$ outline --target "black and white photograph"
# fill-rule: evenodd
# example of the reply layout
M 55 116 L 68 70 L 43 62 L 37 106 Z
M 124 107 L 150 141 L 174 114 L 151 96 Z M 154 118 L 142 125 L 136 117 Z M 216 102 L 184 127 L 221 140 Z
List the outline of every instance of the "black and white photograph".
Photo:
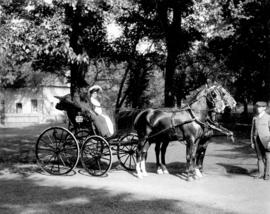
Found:
M 0 214 L 266 214 L 270 212 L 270 0 L 24 0 L 0 0 Z

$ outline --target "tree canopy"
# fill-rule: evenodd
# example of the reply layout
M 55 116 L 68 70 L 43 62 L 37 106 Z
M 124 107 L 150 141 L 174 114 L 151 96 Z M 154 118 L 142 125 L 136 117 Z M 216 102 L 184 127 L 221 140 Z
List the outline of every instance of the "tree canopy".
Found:
M 270 5 L 268 1 L 259 1 L 185 0 L 53 0 L 19 0 L 0 0 L 0 54 L 0 81 L 1 87 L 16 87 L 27 86 L 31 83 L 39 84 L 47 72 L 66 77 L 71 84 L 71 94 L 80 93 L 81 88 L 98 82 L 110 92 L 108 96 L 114 102 L 117 109 L 125 105 L 140 108 L 157 103 L 170 107 L 176 105 L 180 106 L 182 101 L 190 91 L 203 84 L 209 78 L 221 81 L 234 92 L 238 100 L 244 103 L 252 102 L 258 99 L 269 99 L 270 89 L 270 71 L 269 9 Z M 107 29 L 108 24 L 113 24 L 118 30 L 117 38 L 109 39 L 110 33 Z M 161 88 L 155 87 L 157 82 L 161 85 L 164 95 L 161 97 Z

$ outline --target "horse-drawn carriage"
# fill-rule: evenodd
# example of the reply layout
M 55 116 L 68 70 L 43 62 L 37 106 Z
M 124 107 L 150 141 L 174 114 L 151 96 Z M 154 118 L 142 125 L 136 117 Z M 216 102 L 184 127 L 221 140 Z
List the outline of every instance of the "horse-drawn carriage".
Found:
M 82 167 L 90 174 L 94 176 L 102 176 L 110 170 L 112 163 L 112 155 L 117 155 L 120 164 L 127 170 L 135 170 L 135 155 L 138 139 L 137 134 L 133 131 L 132 127 L 134 116 L 136 112 L 132 111 L 123 111 L 119 113 L 115 119 L 116 129 L 116 134 L 108 138 L 101 135 L 100 134 L 90 114 L 86 114 L 82 113 L 80 108 L 72 102 L 70 95 L 67 95 L 63 97 L 55 97 L 60 100 L 56 107 L 57 109 L 66 111 L 68 120 L 68 127 L 59 127 L 57 126 L 48 128 L 42 132 L 37 141 L 36 146 L 36 159 L 41 168 L 48 173 L 54 175 L 62 175 L 71 172 L 77 165 L 80 159 Z M 125 126 L 129 123 L 129 127 Z
M 67 111 L 68 117 L 71 123 L 69 129 L 61 127 L 52 127 L 45 130 L 38 139 L 36 146 L 36 154 L 37 160 L 41 167 L 49 173 L 58 175 L 70 172 L 77 164 L 80 158 L 83 168 L 92 175 L 99 176 L 104 175 L 111 168 L 112 160 L 112 150 L 116 152 L 118 158 L 121 165 L 128 170 L 136 169 L 138 177 L 142 177 L 146 175 L 145 164 L 147 150 L 152 142 L 156 142 L 157 166 L 160 165 L 158 156 L 161 143 L 161 165 L 166 171 L 165 160 L 165 154 L 168 143 L 173 140 L 185 141 L 187 147 L 186 151 L 187 167 L 187 180 L 198 169 L 202 169 L 203 161 L 209 138 L 214 135 L 208 129 L 214 129 L 226 135 L 233 135 L 230 131 L 216 124 L 209 117 L 210 112 L 219 113 L 224 111 L 225 107 L 234 108 L 236 103 L 232 96 L 221 85 L 215 85 L 211 86 L 203 86 L 194 92 L 190 100 L 184 108 L 173 110 L 165 111 L 161 109 L 148 109 L 138 112 L 133 110 L 118 116 L 116 122 L 118 129 L 117 134 L 109 138 L 105 138 L 99 133 L 91 117 L 85 117 L 85 115 L 80 115 L 80 109 L 72 104 L 66 97 L 59 97 L 60 101 L 63 105 L 59 109 Z M 119 119 L 122 119 L 129 127 L 120 126 L 121 123 Z M 133 132 L 133 124 L 135 129 L 137 133 Z

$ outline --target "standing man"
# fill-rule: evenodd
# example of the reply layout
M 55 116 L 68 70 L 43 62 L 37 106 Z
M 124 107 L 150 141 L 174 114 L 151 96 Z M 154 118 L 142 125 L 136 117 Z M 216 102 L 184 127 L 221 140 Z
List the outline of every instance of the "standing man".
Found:
M 267 103 L 263 101 L 260 101 L 256 103 L 257 115 L 253 118 L 252 122 L 251 135 L 251 146 L 256 152 L 258 160 L 258 168 L 259 174 L 254 178 L 268 180 L 270 179 L 270 115 L 265 112 L 267 105 Z

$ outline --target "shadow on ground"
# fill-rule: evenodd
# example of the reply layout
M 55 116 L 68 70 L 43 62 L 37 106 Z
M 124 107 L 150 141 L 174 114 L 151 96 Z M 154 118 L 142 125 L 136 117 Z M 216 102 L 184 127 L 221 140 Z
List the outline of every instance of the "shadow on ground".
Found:
M 40 170 L 36 164 L 35 153 L 35 148 L 36 140 L 43 130 L 54 125 L 48 125 L 33 126 L 21 128 L 0 128 L 0 169 L 8 167 L 11 171 L 26 175 L 32 172 L 39 172 Z M 230 141 L 225 137 L 218 137 L 212 138 L 205 157 L 206 161 L 210 157 L 215 158 L 208 164 L 216 167 L 224 167 L 224 168 L 228 174 L 242 174 L 247 175 L 250 171 L 250 169 L 243 168 L 234 162 L 238 160 L 243 161 L 256 158 L 255 152 L 249 147 L 248 140 L 249 139 L 239 136 L 234 143 Z M 185 162 L 178 162 L 174 161 L 167 164 L 170 173 L 177 176 L 180 174 L 185 172 L 186 167 Z M 147 171 L 154 173 L 156 173 L 156 167 L 155 162 L 147 162 Z M 119 163 L 115 161 L 112 166 L 112 170 L 123 170 L 123 168 L 119 167 Z M 19 167 L 20 163 L 26 165 L 25 167 Z M 170 144 L 170 146 L 179 146 L 179 144 Z M 80 161 L 77 167 L 81 169 Z M 182 153 L 183 157 L 186 154 Z M 172 155 L 171 153 L 166 155 Z M 115 156 L 113 160 L 116 160 Z
M 19 173 L 22 175 L 27 175 L 33 172 L 41 172 L 40 168 L 37 164 L 35 152 L 35 148 L 36 142 L 41 133 L 46 129 L 53 126 L 65 126 L 65 124 L 49 124 L 45 125 L 41 125 L 31 126 L 20 128 L 0 128 L 0 170 L 8 167 L 10 171 L 14 173 Z M 118 161 L 119 160 L 112 162 L 112 170 L 123 170 Z M 76 168 L 82 169 L 81 161 L 79 161 Z M 22 167 L 19 165 L 21 164 L 25 165 Z M 116 160 L 115 156 L 112 160 Z
M 119 214 L 124 213 L 145 213 L 149 214 L 164 213 L 179 213 L 183 214 L 194 213 L 230 213 L 225 211 L 208 207 L 176 200 L 158 199 L 152 199 L 140 197 L 127 193 L 113 194 L 109 191 L 105 189 L 93 189 L 89 187 L 82 188 L 80 187 L 62 187 L 50 184 L 46 185 L 43 179 L 22 179 L 20 178 L 4 180 L 0 178 L 0 214 L 7 214 L 32 213 L 84 213 L 115 213 Z

